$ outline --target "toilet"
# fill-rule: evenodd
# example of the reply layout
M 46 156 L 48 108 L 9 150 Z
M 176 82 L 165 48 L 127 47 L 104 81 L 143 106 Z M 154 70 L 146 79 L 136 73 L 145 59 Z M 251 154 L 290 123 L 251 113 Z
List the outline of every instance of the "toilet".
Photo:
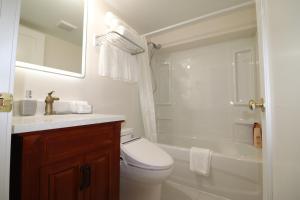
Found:
M 121 138 L 121 157 L 120 161 L 121 175 L 121 181 L 120 192 L 121 200 L 160 200 L 161 196 L 161 188 L 162 184 L 172 172 L 173 164 L 174 162 L 171 156 L 155 144 L 151 142 L 146 139 L 133 136 L 132 131 L 123 131 Z

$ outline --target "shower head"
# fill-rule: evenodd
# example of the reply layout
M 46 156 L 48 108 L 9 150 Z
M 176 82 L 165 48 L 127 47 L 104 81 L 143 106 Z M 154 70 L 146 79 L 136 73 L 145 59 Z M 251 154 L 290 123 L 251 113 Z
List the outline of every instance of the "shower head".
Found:
M 153 42 L 148 42 L 148 45 L 151 46 L 155 49 L 161 49 L 162 45 L 160 44 L 156 44 Z

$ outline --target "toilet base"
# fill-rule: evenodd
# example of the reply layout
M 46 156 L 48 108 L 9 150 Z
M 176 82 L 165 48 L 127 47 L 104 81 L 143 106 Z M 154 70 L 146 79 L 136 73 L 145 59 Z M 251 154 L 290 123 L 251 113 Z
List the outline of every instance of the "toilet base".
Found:
M 120 194 L 120 200 L 160 200 L 161 198 L 161 190 L 162 184 L 149 184 L 138 182 L 128 179 L 121 177 Z

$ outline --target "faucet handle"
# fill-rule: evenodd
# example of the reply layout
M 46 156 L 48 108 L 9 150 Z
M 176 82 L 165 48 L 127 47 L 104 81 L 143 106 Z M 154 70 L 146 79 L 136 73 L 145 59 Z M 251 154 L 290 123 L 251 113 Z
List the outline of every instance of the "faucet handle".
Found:
M 47 94 L 50 96 L 56 91 L 52 91 Z

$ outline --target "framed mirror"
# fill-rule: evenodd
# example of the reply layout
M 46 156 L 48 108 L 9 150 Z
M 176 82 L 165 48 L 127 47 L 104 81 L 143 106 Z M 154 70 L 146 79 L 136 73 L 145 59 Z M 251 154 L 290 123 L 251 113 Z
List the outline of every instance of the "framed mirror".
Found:
M 16 66 L 18 67 L 58 74 L 81 78 L 85 77 L 86 53 L 87 17 L 87 0 L 22 0 L 17 53 L 17 59 Z

